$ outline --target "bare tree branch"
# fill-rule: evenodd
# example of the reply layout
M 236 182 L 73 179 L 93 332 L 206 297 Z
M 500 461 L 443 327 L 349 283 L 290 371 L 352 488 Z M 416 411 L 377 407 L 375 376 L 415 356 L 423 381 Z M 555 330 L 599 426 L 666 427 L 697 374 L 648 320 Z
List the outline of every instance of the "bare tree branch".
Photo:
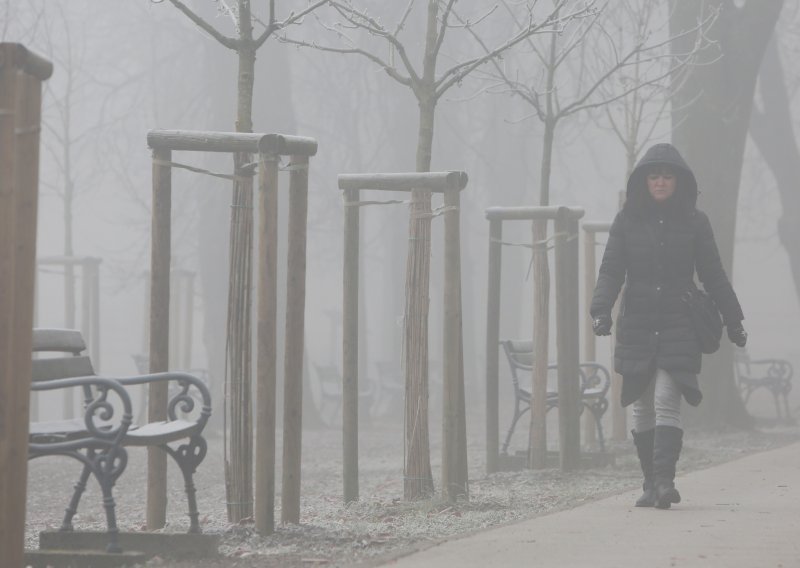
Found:
M 188 7 L 180 0 L 167 0 L 174 6 L 185 15 L 200 28 L 205 31 L 224 46 L 235 51 L 239 49 L 239 41 L 233 38 L 228 37 L 221 33 L 208 22 Z
M 274 8 L 274 0 L 270 0 L 270 20 L 264 31 L 254 42 L 254 49 L 258 50 L 274 32 L 299 22 L 302 18 L 311 13 L 320 7 L 329 2 L 329 0 L 319 0 L 299 12 L 290 14 L 284 21 L 278 23 L 275 19 Z
M 442 15 L 441 22 L 435 46 L 432 53 L 433 58 L 436 59 L 439 53 L 445 37 L 448 26 L 448 20 L 456 0 L 449 0 L 447 5 Z
M 460 81 L 480 66 L 532 36 L 552 26 L 577 19 L 594 13 L 593 2 L 589 2 L 583 7 L 568 15 L 562 17 L 558 15 L 565 2 L 561 0 L 544 20 L 538 24 L 534 23 L 533 13 L 529 14 L 528 21 L 524 28 L 519 31 L 516 35 L 496 48 L 489 50 L 482 56 L 456 65 L 445 72 L 436 82 L 436 96 L 439 97 L 452 86 Z M 470 25 L 465 27 L 477 38 L 477 34 Z

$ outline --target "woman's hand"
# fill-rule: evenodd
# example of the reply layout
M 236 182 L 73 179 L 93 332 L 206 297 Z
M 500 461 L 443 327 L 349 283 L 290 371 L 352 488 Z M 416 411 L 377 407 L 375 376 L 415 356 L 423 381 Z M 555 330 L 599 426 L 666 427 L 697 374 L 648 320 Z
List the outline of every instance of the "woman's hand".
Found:
M 741 348 L 745 347 L 747 340 L 748 335 L 742 325 L 740 321 L 735 323 L 729 324 L 727 326 L 727 334 L 731 342 Z
M 593 331 L 596 336 L 607 336 L 611 334 L 612 320 L 611 316 L 607 314 L 603 314 L 593 319 L 592 323 L 592 327 Z

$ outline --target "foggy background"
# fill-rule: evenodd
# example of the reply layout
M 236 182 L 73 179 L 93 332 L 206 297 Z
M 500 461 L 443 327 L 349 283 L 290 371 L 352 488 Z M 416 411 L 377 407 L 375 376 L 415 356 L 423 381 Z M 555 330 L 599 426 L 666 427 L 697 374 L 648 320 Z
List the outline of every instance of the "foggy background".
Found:
M 102 373 L 126 375 L 137 373 L 132 355 L 146 353 L 147 297 L 150 246 L 151 160 L 145 137 L 150 129 L 234 130 L 236 58 L 165 2 L 73 0 L 69 2 L 0 1 L 1 41 L 18 41 L 53 61 L 56 70 L 44 88 L 38 256 L 78 255 L 101 258 L 101 351 L 98 355 Z M 414 171 L 417 106 L 412 94 L 363 58 L 296 48 L 270 40 L 258 54 L 253 115 L 255 132 L 278 132 L 316 138 L 319 152 L 311 159 L 306 317 L 306 370 L 313 384 L 316 365 L 341 365 L 342 201 L 335 179 L 338 173 Z M 488 225 L 483 212 L 489 206 L 536 205 L 538 197 L 542 126 L 525 103 L 495 88 L 485 75 L 478 74 L 448 92 L 438 106 L 432 170 L 465 170 L 471 180 L 462 195 L 461 215 L 466 403 L 473 411 L 483 408 Z M 782 357 L 800 366 L 800 345 L 796 329 L 800 311 L 787 257 L 777 237 L 776 221 L 782 210 L 773 175 L 749 140 L 738 205 L 733 282 L 745 312 L 751 357 Z M 173 168 L 173 268 L 196 273 L 190 367 L 207 370 L 217 385 L 223 378 L 230 187 L 229 182 Z M 400 373 L 408 214 L 405 205 L 362 208 L 362 348 L 367 353 L 361 381 L 376 379 L 378 362 L 386 362 Z M 602 109 L 573 116 L 559 125 L 554 154 L 550 203 L 584 207 L 586 220 L 611 221 L 628 171 L 625 150 L 610 131 Z M 501 323 L 501 338 L 530 338 L 531 286 L 528 249 L 504 248 L 504 296 L 518 300 L 505 302 Z M 800 69 L 792 65 L 800 49 L 800 13 L 787 4 L 776 29 L 794 114 L 800 117 Z M 431 299 L 431 375 L 434 382 L 441 372 L 442 221 L 434 221 Z M 50 267 L 38 272 L 38 325 L 44 327 L 65 327 L 63 270 Z M 230 174 L 233 162 L 227 156 L 175 152 L 175 161 Z M 232 30 L 232 24 L 216 2 L 195 0 L 191 5 L 221 29 Z M 505 428 L 511 397 L 505 366 L 501 361 L 501 429 Z M 530 242 L 528 223 L 506 223 L 504 241 Z M 372 1 L 364 3 L 391 22 L 406 3 Z M 323 38 L 316 18 L 310 17 L 290 34 L 300 38 Z M 669 113 L 657 123 L 651 143 L 670 140 Z M 417 18 L 406 30 L 411 45 L 421 42 L 425 22 Z M 751 408 L 771 412 L 771 398 L 759 391 Z M 286 211 L 288 174 L 282 174 L 281 208 Z M 598 347 L 600 361 L 608 363 L 610 347 L 602 341 Z M 697 205 L 713 216 L 714 206 L 701 195 Z M 471 420 L 468 429 L 482 432 L 483 420 Z M 217 397 L 214 407 L 219 416 L 223 402 Z M 71 222 L 65 218 L 65 204 L 72 209 Z M 285 286 L 285 272 L 279 271 L 279 284 Z M 73 242 L 66 236 L 70 222 Z

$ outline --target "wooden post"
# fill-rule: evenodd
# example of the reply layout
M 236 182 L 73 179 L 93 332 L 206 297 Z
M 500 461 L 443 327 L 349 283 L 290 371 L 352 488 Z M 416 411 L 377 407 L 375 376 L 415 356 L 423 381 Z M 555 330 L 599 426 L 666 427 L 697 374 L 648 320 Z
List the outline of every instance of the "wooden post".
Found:
M 195 273 L 188 271 L 185 274 L 184 292 L 183 319 L 182 323 L 183 331 L 183 342 L 180 361 L 181 368 L 188 370 L 192 365 L 193 331 L 194 299 L 194 285 Z
M 101 356 L 100 312 L 100 259 L 94 257 L 91 267 L 91 273 L 90 314 L 90 333 L 91 343 L 93 347 L 92 351 L 92 355 L 95 371 L 100 370 L 102 361 Z
M 595 231 L 584 224 L 584 307 L 582 314 L 584 337 L 584 347 L 583 360 L 590 362 L 596 362 L 596 340 L 592 327 L 592 321 L 589 311 L 596 281 L 596 246 Z M 597 435 L 595 422 L 591 413 L 583 412 L 583 439 L 585 444 L 594 444 L 597 440 Z
M 586 353 L 585 358 L 590 361 L 596 360 L 596 343 L 591 327 L 591 319 L 588 312 L 596 280 L 597 269 L 596 260 L 597 243 L 596 238 L 596 233 L 609 233 L 610 223 L 587 222 L 582 225 L 586 231 L 585 250 L 585 275 L 586 297 L 585 343 Z M 612 376 L 609 399 L 611 411 L 611 439 L 618 441 L 624 441 L 627 437 L 627 422 L 626 411 L 621 405 L 621 378 L 613 371 L 616 325 L 612 328 L 613 334 L 610 341 L 610 356 Z M 616 324 L 618 317 L 619 302 L 616 303 L 611 317 Z
M 546 404 L 549 355 L 549 333 L 550 273 L 547 255 L 547 218 L 533 220 L 532 225 L 533 305 L 532 338 L 533 342 L 532 389 L 529 429 L 529 453 L 528 466 L 533 469 L 546 468 L 547 441 Z
M 445 216 L 444 279 L 443 364 L 443 436 L 442 459 L 442 490 L 444 499 L 454 502 L 459 496 L 468 495 L 465 447 L 466 436 L 465 427 L 461 293 L 460 262 L 460 199 L 458 187 L 444 193 Z
M 489 259 L 488 263 L 486 357 L 486 463 L 487 473 L 498 472 L 499 442 L 499 331 L 501 302 L 502 236 L 502 220 L 491 220 L 489 230 Z
M 622 441 L 626 440 L 628 435 L 627 422 L 627 409 L 621 406 L 622 383 L 622 376 L 618 374 L 614 371 L 614 364 L 616 337 L 618 329 L 619 313 L 619 301 L 612 310 L 612 318 L 615 323 L 612 329 L 610 345 L 611 375 L 610 400 L 612 424 L 612 439 L 616 441 Z
M 282 490 L 282 505 L 281 518 L 284 523 L 300 523 L 300 510 L 301 447 L 302 435 L 302 391 L 305 303 L 306 257 L 308 187 L 308 156 L 293 155 L 291 159 L 289 217 L 285 351 L 284 422 Z
M 345 504 L 359 499 L 358 438 L 359 340 L 359 238 L 360 210 L 357 204 L 360 199 L 360 191 L 355 189 L 344 190 L 345 205 L 343 285 L 343 376 L 342 392 L 343 448 L 343 490 Z
M 23 566 L 27 465 L 27 452 L 35 272 L 41 96 L 41 82 L 47 79 L 53 70 L 50 63 L 32 54 L 19 44 L 0 44 L 0 296 L 0 433 L 0 546 L 5 566 Z
M 258 260 L 257 383 L 255 470 L 255 517 L 256 529 L 262 536 L 274 533 L 276 425 L 277 284 L 278 214 L 278 198 L 279 156 L 263 154 L 259 154 L 259 231 Z
M 555 217 L 555 238 L 557 341 L 560 466 L 563 471 L 575 470 L 580 465 L 580 421 L 579 349 L 577 333 L 579 324 L 577 306 L 579 302 L 577 283 L 578 276 L 577 241 L 577 220 L 571 220 L 564 211 Z
M 171 150 L 153 149 L 153 178 L 151 268 L 149 354 L 150 373 L 165 372 L 169 367 L 170 282 L 171 232 L 171 167 L 158 162 L 171 162 Z M 161 448 L 148 447 L 147 517 L 147 530 L 156 530 L 164 527 L 166 520 L 166 487 L 167 455 Z M 149 386 L 148 411 L 148 422 L 167 420 L 167 383 L 154 383 Z
M 182 289 L 181 274 L 181 270 L 170 270 L 170 297 L 169 306 L 170 312 L 169 319 L 170 323 L 169 334 L 169 368 L 174 369 L 179 368 L 181 336 L 181 330 L 180 326 L 181 318 L 181 295 Z
M 0 233 L 0 416 L 4 417 L 0 430 L 0 511 L 0 546 L 5 560 L 12 566 L 23 566 L 27 465 L 27 447 L 28 405 L 22 400 L 29 397 L 29 375 L 17 376 L 14 356 L 17 330 L 14 322 L 15 306 L 15 248 L 18 228 L 15 222 L 16 196 L 20 190 L 16 183 L 16 146 L 15 123 L 17 111 L 17 97 L 19 70 L 9 59 L 8 45 L 0 44 L 0 135 Z

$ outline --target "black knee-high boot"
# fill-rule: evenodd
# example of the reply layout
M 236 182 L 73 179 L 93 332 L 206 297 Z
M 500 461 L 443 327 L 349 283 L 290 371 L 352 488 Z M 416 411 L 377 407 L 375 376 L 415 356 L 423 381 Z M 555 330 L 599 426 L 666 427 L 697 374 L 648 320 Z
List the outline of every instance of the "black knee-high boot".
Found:
M 668 509 L 672 503 L 678 503 L 682 500 L 674 484 L 676 466 L 682 447 L 683 430 L 679 428 L 670 426 L 656 426 L 654 436 L 653 471 L 655 482 L 655 491 L 656 495 L 655 508 Z
M 654 428 L 641 432 L 632 431 L 633 440 L 636 448 L 641 468 L 644 476 L 643 487 L 643 494 L 635 503 L 635 507 L 654 507 L 656 500 L 655 483 L 653 471 L 654 443 L 655 433 Z

